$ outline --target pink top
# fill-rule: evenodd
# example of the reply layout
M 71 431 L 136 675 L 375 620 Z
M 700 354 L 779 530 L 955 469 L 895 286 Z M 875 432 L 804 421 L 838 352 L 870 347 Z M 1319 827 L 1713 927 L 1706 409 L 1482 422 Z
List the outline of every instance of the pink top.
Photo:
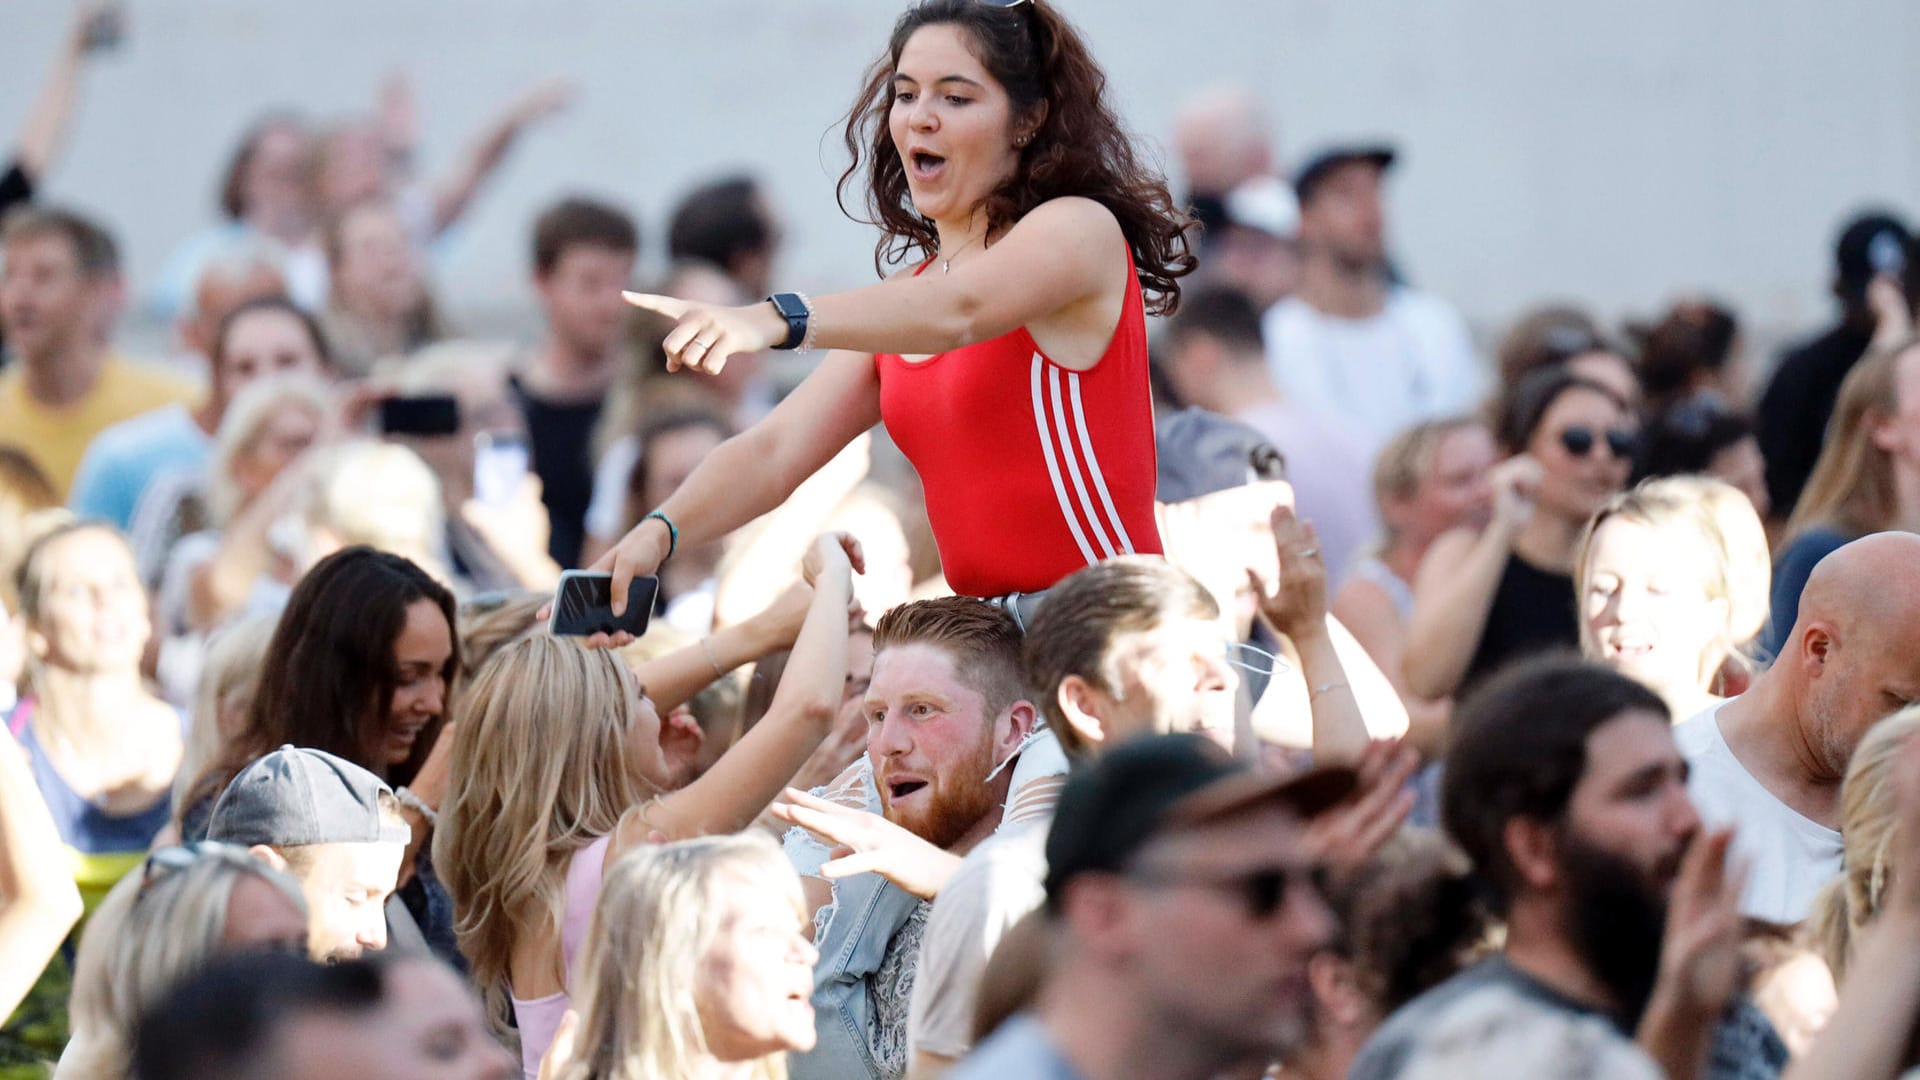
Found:
M 569 989 L 536 999 L 510 998 L 521 1040 L 521 1056 L 526 1080 L 536 1080 L 541 1060 L 554 1039 L 563 1015 L 570 1007 L 570 992 L 575 956 L 585 939 L 602 881 L 605 857 L 611 837 L 605 836 L 576 851 L 570 861 L 564 889 L 564 911 L 561 925 L 563 961 Z

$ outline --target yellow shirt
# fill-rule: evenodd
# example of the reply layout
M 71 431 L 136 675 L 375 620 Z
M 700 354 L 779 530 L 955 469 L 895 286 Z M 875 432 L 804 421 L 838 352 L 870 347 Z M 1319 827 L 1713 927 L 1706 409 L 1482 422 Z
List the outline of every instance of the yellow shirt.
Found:
M 67 406 L 47 407 L 29 397 L 19 361 L 0 372 L 0 444 L 22 448 L 46 474 L 64 502 L 87 444 L 103 429 L 142 413 L 171 404 L 193 404 L 200 396 L 199 386 L 187 378 L 114 352 L 109 354 L 93 387 L 79 400 Z

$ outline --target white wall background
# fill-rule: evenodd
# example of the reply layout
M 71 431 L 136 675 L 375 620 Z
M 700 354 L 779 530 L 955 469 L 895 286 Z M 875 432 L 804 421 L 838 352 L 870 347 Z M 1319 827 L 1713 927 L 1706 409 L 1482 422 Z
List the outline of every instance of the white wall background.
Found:
M 1134 128 L 1164 142 L 1178 101 L 1201 84 L 1227 79 L 1254 87 L 1269 103 L 1290 160 L 1329 136 L 1385 135 L 1403 148 L 1391 195 L 1396 254 L 1415 281 L 1455 300 L 1486 334 L 1539 298 L 1575 297 L 1610 315 L 1648 312 L 1679 290 L 1709 289 L 1737 304 L 1763 341 L 1823 320 L 1829 242 L 1839 219 L 1866 201 L 1914 208 L 1920 6 L 1900 0 L 1612 0 L 1058 0 L 1090 35 Z M 834 126 L 902 0 L 130 0 L 130 40 L 88 72 L 77 126 L 47 193 L 97 212 L 120 231 L 137 285 L 149 280 L 175 243 L 213 219 L 217 176 L 239 132 L 260 110 L 286 104 L 321 117 L 370 108 L 380 78 L 397 67 L 411 71 L 422 108 L 424 166 L 444 165 L 499 104 L 547 74 L 569 75 L 582 91 L 573 110 L 525 139 L 442 254 L 436 273 L 441 293 L 470 325 L 528 331 L 524 236 L 537 207 L 568 191 L 611 195 L 639 212 L 650 250 L 657 255 L 675 194 L 714 171 L 743 165 L 765 176 L 785 212 L 792 241 L 783 279 L 813 289 L 868 280 L 871 234 L 839 217 L 831 193 L 841 163 Z M 0 139 L 18 123 L 66 24 L 67 0 L 0 0 Z

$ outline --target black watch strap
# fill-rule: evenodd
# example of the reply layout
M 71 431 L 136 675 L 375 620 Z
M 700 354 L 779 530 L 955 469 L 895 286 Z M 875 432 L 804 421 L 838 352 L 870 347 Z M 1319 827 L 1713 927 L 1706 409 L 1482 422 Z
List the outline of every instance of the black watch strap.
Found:
M 788 329 L 787 337 L 773 348 L 783 350 L 793 350 L 799 348 L 806 339 L 811 313 L 810 306 L 804 297 L 797 293 L 785 292 L 771 295 L 766 299 L 786 321 Z

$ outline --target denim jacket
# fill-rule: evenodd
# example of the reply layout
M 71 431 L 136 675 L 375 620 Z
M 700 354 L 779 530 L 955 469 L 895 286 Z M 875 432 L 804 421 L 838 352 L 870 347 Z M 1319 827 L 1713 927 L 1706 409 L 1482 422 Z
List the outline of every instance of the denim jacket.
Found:
M 816 964 L 813 999 L 817 1036 L 814 1050 L 789 1056 L 789 1080 L 886 1080 L 872 1055 L 869 1035 L 873 1021 L 867 995 L 868 981 L 880 967 L 893 936 L 907 923 L 920 901 L 873 872 L 839 880 L 835 885 L 833 912 L 817 943 L 820 958 Z

